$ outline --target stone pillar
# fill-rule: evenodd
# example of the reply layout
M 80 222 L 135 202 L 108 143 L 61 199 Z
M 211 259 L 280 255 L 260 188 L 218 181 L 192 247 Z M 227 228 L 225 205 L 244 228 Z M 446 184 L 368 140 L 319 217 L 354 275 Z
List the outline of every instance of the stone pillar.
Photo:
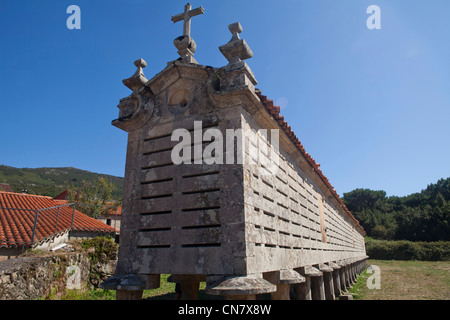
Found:
M 175 274 L 168 277 L 168 282 L 172 282 L 176 283 L 179 287 L 179 296 L 177 296 L 177 299 L 182 300 L 197 300 L 198 298 L 199 285 L 201 281 L 206 281 L 206 275 L 189 275 Z
M 344 264 L 345 262 L 345 268 L 344 266 L 345 274 L 345 284 L 346 288 L 349 288 L 351 285 L 350 267 L 349 259 L 345 259 Z
M 116 290 L 116 300 L 142 300 L 143 290 Z
M 356 261 L 355 259 L 351 259 L 350 265 L 351 281 L 352 285 L 356 283 L 357 278 L 356 265 Z
M 305 273 L 305 267 L 302 267 L 295 270 L 305 278 L 305 282 L 299 283 L 295 285 L 294 296 L 296 300 L 312 300 L 311 287 L 311 277 Z
M 206 276 L 206 288 L 205 293 L 213 295 L 222 295 L 228 300 L 255 300 L 257 294 L 262 294 L 275 292 L 277 290 L 277 286 L 269 282 L 258 275 L 248 275 L 244 276 Z
M 160 287 L 160 275 L 158 274 L 153 275 L 137 274 L 116 274 L 100 284 L 100 287 L 103 289 L 116 290 L 116 300 L 139 300 L 142 298 L 143 290 L 146 289 L 154 289 Z
M 341 291 L 345 291 L 346 289 L 346 276 L 345 267 L 346 265 L 344 261 L 343 260 L 339 260 L 337 263 L 340 267 L 339 271 L 340 277 L 340 289 Z
M 332 278 L 333 276 L 334 293 L 335 297 L 339 297 L 340 295 L 341 284 L 340 277 L 340 271 L 341 267 L 337 264 L 333 262 L 329 262 L 329 266 L 333 269 Z
M 319 270 L 324 273 L 323 274 L 323 278 L 325 295 L 325 299 L 328 300 L 334 300 L 335 298 L 334 286 L 333 279 L 333 269 L 329 266 L 325 264 L 320 264 L 319 266 Z
M 311 279 L 311 296 L 312 300 L 325 300 L 325 294 L 323 277 L 323 273 L 316 268 L 311 266 L 306 266 L 305 269 L 305 276 L 309 276 Z
M 305 282 L 305 278 L 297 272 L 293 270 L 279 270 L 281 271 L 267 272 L 263 274 L 263 278 L 271 283 L 276 285 L 277 288 L 276 291 L 271 293 L 272 300 L 290 300 L 290 288 L 291 284 L 296 284 Z

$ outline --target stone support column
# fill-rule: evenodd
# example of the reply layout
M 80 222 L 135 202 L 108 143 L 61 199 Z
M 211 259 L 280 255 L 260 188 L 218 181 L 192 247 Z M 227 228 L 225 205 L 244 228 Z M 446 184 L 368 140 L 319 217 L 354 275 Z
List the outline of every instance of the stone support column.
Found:
M 263 278 L 271 283 L 276 285 L 277 288 L 276 291 L 271 293 L 272 300 L 290 300 L 290 288 L 291 284 L 305 283 L 305 278 L 297 272 L 293 270 L 279 270 L 281 271 L 268 272 L 263 274 Z
M 255 300 L 257 294 L 262 294 L 275 292 L 277 290 L 277 286 L 264 279 L 259 275 L 248 275 L 244 276 L 206 276 L 206 293 L 213 295 L 222 295 L 228 300 L 232 300 L 236 299 L 241 300 Z
M 311 277 L 305 273 L 305 267 L 302 267 L 295 270 L 305 278 L 305 282 L 300 283 L 293 285 L 295 286 L 295 290 L 293 290 L 295 294 L 294 297 L 298 300 L 312 300 L 311 287 Z
M 100 284 L 100 287 L 103 289 L 116 290 L 116 300 L 139 300 L 142 298 L 143 290 L 146 289 L 154 289 L 160 287 L 160 275 L 158 274 L 151 275 L 139 274 L 116 274 Z
M 311 266 L 306 266 L 305 269 L 305 276 L 309 276 L 311 279 L 311 296 L 312 300 L 325 300 L 325 294 L 323 277 L 323 273 L 316 268 Z
M 198 294 L 200 282 L 206 281 L 206 275 L 187 275 L 175 274 L 168 277 L 168 282 L 172 282 L 177 283 L 179 290 L 179 295 L 177 295 L 177 299 L 182 300 L 198 300 Z
M 321 264 L 319 265 L 319 269 L 323 274 L 323 279 L 324 285 L 325 299 L 328 300 L 334 300 L 335 298 L 334 286 L 333 279 L 333 269 L 329 266 L 325 264 Z
M 345 267 L 346 265 L 344 261 L 343 260 L 339 260 L 337 263 L 340 267 L 339 271 L 340 279 L 340 289 L 341 291 L 345 291 L 346 289 L 346 276 Z
M 329 265 L 333 270 L 332 276 L 333 278 L 334 293 L 335 297 L 339 297 L 340 295 L 341 284 L 340 277 L 340 271 L 341 267 L 337 264 L 333 262 L 330 262 Z

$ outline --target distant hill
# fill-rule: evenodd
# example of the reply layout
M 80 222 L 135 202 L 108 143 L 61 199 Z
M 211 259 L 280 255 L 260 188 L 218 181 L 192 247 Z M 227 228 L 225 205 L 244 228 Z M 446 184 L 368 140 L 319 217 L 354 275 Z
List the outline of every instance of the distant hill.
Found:
M 20 193 L 26 190 L 26 193 L 55 197 L 67 189 L 71 185 L 80 186 L 82 181 L 93 182 L 102 177 L 113 183 L 116 188 L 113 194 L 113 199 L 118 199 L 122 197 L 123 189 L 123 178 L 109 175 L 96 173 L 71 167 L 51 168 L 16 168 L 8 166 L 0 165 L 0 183 L 8 183 L 14 192 Z

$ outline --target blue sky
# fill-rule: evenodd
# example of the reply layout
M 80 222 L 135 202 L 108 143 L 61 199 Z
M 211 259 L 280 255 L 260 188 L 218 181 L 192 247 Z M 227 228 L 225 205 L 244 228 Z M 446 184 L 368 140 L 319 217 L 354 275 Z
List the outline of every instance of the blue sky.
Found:
M 340 195 L 356 188 L 384 190 L 390 195 L 402 196 L 419 191 L 429 184 L 450 176 L 450 24 L 448 20 L 449 0 L 341 0 L 223 1 L 190 1 L 193 7 L 204 6 L 205 14 L 192 19 L 192 35 L 197 44 L 196 59 L 200 64 L 221 67 L 228 63 L 217 48 L 230 40 L 227 25 L 239 20 L 244 30 L 241 35 L 252 49 L 255 56 L 247 61 L 255 75 L 262 92 L 282 107 L 281 112 L 307 150 L 315 159 Z M 123 1 L 83 0 L 62 0 L 26 1 L 0 0 L 0 107 L 1 115 L 0 164 L 18 167 L 71 167 L 120 176 L 124 175 L 127 134 L 110 124 L 117 117 L 119 100 L 131 93 L 121 82 L 135 72 L 133 61 L 141 57 L 149 63 L 144 73 L 149 80 L 178 56 L 172 40 L 182 34 L 182 23 L 172 24 L 171 16 L 182 12 L 187 1 L 160 1 L 138 0 Z M 81 30 L 70 30 L 66 27 L 67 7 L 74 4 L 81 8 Z M 365 11 L 369 5 L 378 5 L 381 10 L 381 30 L 369 30 L 365 24 L 369 16 Z

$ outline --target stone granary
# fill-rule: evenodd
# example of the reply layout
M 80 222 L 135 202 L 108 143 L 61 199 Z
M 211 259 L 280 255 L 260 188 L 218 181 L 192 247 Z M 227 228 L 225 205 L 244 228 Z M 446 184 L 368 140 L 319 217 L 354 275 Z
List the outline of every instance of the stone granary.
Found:
M 219 68 L 201 65 L 194 58 L 196 45 L 190 34 L 191 17 L 205 13 L 202 7 L 192 10 L 188 3 L 183 14 L 172 17 L 173 22 L 184 20 L 184 34 L 174 41 L 180 57 L 148 81 L 142 72 L 147 63 L 142 59 L 136 61 L 137 72 L 122 82 L 134 92 L 119 101 L 119 118 L 111 123 L 128 133 L 121 230 L 117 273 L 102 284 L 103 288 L 117 290 L 117 299 L 140 299 L 143 289 L 159 288 L 160 274 L 171 274 L 170 281 L 178 283 L 182 299 L 195 299 L 201 281 L 207 281 L 206 293 L 233 299 L 254 299 L 256 295 L 270 293 L 273 299 L 332 299 L 348 286 L 367 259 L 363 237 L 366 233 L 345 206 L 327 179 L 279 113 L 280 109 L 257 89 L 255 76 L 245 61 L 253 55 L 248 45 L 239 35 L 243 30 L 239 22 L 229 25 L 232 36 L 230 41 L 219 48 L 229 63 Z

